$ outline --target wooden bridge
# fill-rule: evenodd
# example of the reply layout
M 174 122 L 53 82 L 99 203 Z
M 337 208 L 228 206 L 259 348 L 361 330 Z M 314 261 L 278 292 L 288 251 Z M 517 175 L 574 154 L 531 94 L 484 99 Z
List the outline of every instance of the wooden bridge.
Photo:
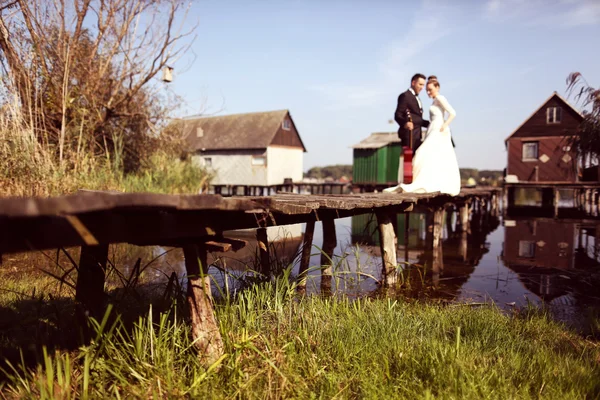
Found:
M 212 361 L 222 353 L 222 344 L 210 297 L 211 292 L 206 252 L 235 250 L 245 246 L 247 242 L 224 237 L 223 231 L 256 228 L 261 260 L 261 274 L 268 278 L 270 270 L 266 227 L 271 226 L 306 223 L 299 276 L 301 286 L 308 270 L 315 222 L 322 221 L 323 233 L 322 258 L 323 276 L 331 275 L 331 259 L 337 243 L 334 219 L 373 212 L 377 217 L 381 245 L 383 283 L 390 286 L 396 282 L 397 261 L 396 214 L 412 211 L 416 206 L 434 211 L 433 246 L 439 246 L 442 227 L 443 210 L 451 207 L 460 211 L 460 227 L 466 229 L 471 211 L 498 213 L 501 188 L 466 189 L 454 197 L 437 194 L 397 194 L 377 193 L 346 195 L 306 195 L 283 193 L 268 197 L 258 196 L 223 197 L 219 195 L 177 195 L 118 193 L 83 191 L 73 195 L 49 198 L 0 198 L 0 254 L 77 246 L 82 246 L 76 288 L 76 301 L 81 315 L 101 316 L 105 308 L 105 272 L 109 244 L 122 243 L 183 247 L 188 279 L 188 303 L 192 320 L 193 333 L 200 354 Z

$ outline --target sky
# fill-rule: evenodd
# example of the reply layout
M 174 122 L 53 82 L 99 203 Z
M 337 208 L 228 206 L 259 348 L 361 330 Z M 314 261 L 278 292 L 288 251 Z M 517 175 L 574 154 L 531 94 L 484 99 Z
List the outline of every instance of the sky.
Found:
M 187 22 L 197 23 L 196 38 L 187 54 L 174 65 L 174 79 L 171 88 L 185 100 L 179 115 L 215 115 L 288 109 L 306 147 L 304 170 L 317 166 L 352 163 L 352 146 L 373 133 L 397 131 L 398 127 L 393 118 L 398 95 L 409 87 L 411 75 L 418 72 L 439 77 L 442 92 L 458 114 L 451 125 L 459 165 L 464 168 L 503 169 L 507 163 L 504 140 L 555 91 L 580 109 L 581 105 L 566 92 L 566 78 L 571 72 L 580 71 L 591 86 L 600 87 L 600 0 L 322 0 L 198 0 L 191 5 Z M 431 101 L 423 90 L 420 95 L 426 117 Z

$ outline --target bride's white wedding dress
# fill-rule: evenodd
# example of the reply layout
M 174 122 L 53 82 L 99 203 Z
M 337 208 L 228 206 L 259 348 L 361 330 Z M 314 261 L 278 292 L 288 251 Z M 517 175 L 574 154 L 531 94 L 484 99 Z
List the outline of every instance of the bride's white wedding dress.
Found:
M 455 196 L 460 193 L 461 186 L 460 173 L 455 152 L 451 140 L 450 128 L 446 127 L 442 133 L 440 130 L 444 122 L 444 113 L 447 112 L 452 115 L 457 115 L 444 96 L 438 94 L 430 107 L 430 124 L 424 141 L 414 154 L 413 163 L 413 182 L 409 184 L 403 184 L 385 189 L 384 192 L 401 192 L 424 193 L 439 192 Z

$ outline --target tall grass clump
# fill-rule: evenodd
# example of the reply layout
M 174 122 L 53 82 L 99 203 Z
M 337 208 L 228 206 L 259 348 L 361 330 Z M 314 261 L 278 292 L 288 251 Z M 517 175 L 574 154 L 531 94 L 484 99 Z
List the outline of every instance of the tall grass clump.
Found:
M 140 160 L 139 165 L 135 170 L 125 171 L 123 163 L 123 153 L 125 149 L 115 140 L 114 149 L 111 153 L 98 154 L 88 151 L 89 146 L 85 135 L 81 135 L 73 144 L 64 149 L 64 160 L 59 160 L 56 146 L 44 140 L 44 132 L 36 132 L 26 115 L 22 114 L 19 107 L 10 107 L 4 106 L 4 113 L 0 113 L 0 157 L 3 161 L 0 165 L 0 196 L 53 196 L 73 193 L 80 189 L 99 190 L 111 190 L 127 192 L 148 192 L 182 194 L 196 194 L 207 187 L 212 176 L 205 170 L 197 165 L 189 158 L 180 158 L 177 146 L 157 147 L 149 151 L 148 156 Z
M 225 355 L 213 365 L 202 365 L 194 352 L 187 323 L 173 311 L 157 315 L 150 312 L 129 328 L 118 321 L 109 326 L 108 319 L 95 324 L 98 334 L 91 344 L 71 353 L 42 354 L 36 368 L 13 365 L 1 389 L 10 398 L 133 398 L 180 397 L 203 398 L 456 398 L 474 399 L 539 398 L 598 398 L 600 394 L 600 350 L 598 343 L 587 341 L 554 322 L 543 312 L 527 309 L 505 315 L 493 306 L 472 307 L 414 303 L 390 299 L 367 299 L 351 300 L 345 297 L 299 297 L 289 275 L 256 285 L 217 302 L 216 311 L 225 345 Z

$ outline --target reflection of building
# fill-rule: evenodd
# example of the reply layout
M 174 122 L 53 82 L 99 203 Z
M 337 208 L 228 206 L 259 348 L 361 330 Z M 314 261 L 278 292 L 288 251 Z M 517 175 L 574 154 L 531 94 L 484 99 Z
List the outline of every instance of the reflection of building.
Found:
M 570 279 L 565 278 L 564 272 L 571 270 L 581 270 L 591 267 L 598 267 L 598 255 L 595 238 L 600 229 L 600 224 L 584 225 L 583 221 L 527 218 L 523 219 L 505 221 L 505 237 L 503 251 L 503 259 L 506 266 L 518 274 L 524 286 L 543 300 L 549 301 L 569 293 L 573 288 L 573 284 Z
M 519 220 L 505 220 L 505 237 L 503 253 L 505 264 L 510 267 L 515 266 L 548 268 L 569 269 L 573 268 L 574 250 L 577 227 L 575 223 L 569 223 L 548 219 L 523 219 Z
M 468 230 L 457 230 L 452 213 L 446 213 L 447 218 L 443 218 L 443 235 L 441 244 L 437 249 L 433 249 L 433 235 L 432 231 L 433 213 L 429 212 L 398 214 L 396 232 L 398 239 L 398 263 L 408 262 L 414 265 L 404 270 L 403 277 L 409 283 L 405 285 L 406 293 L 411 296 L 431 295 L 439 298 L 454 299 L 484 255 L 490 250 L 486 241 L 487 235 L 499 226 L 498 218 L 485 215 L 473 214 Z M 362 244 L 367 252 L 374 256 L 380 256 L 379 238 L 375 216 L 371 215 L 352 216 L 352 242 Z M 404 245 L 406 236 L 405 223 L 407 217 L 409 218 L 408 247 Z M 427 293 L 433 284 L 436 289 L 435 293 Z

